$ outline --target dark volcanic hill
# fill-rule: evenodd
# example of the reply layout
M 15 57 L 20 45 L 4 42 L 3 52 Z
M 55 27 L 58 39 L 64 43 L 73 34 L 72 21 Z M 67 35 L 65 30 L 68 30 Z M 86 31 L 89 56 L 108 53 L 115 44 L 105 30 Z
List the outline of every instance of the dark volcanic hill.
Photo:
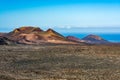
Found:
M 7 43 L 5 39 L 1 37 L 0 38 L 0 45 L 7 45 Z
M 106 40 L 99 36 L 95 35 L 89 35 L 85 37 L 81 40 L 83 40 L 88 43 L 93 44 L 108 44 L 110 42 Z
M 8 45 L 15 44 L 15 42 L 11 40 L 7 39 L 9 38 L 4 37 L 0 37 L 0 45 Z
M 19 43 L 28 44 L 36 44 L 51 43 L 64 43 L 62 44 L 66 43 L 64 44 L 68 43 L 66 44 L 73 43 L 73 42 L 68 41 L 66 38 L 57 32 L 51 29 L 49 29 L 46 31 L 44 31 L 37 27 L 27 26 L 23 27 L 21 27 L 14 30 L 8 33 L 5 37 L 7 37 L 9 39 Z

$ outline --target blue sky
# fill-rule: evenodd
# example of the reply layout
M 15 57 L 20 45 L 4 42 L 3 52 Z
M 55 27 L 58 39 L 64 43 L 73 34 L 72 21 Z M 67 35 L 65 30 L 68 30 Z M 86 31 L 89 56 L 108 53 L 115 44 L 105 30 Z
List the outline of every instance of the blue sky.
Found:
M 42 28 L 43 29 L 52 28 L 60 32 L 74 32 L 78 33 L 82 32 L 84 33 L 88 32 L 89 33 L 93 32 L 97 33 L 119 33 L 120 29 L 120 0 L 1 0 L 0 3 L 0 32 L 5 32 L 10 31 L 15 28 L 17 27 L 30 25 L 31 26 L 38 26 Z

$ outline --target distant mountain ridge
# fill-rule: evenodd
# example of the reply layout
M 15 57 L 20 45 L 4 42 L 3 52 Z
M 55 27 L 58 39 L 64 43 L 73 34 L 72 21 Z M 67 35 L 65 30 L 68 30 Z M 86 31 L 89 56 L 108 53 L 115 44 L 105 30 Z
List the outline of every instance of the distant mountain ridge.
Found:
M 8 33 L 0 33 L 0 37 L 4 36 Z
M 28 44 L 37 44 L 50 43 L 54 43 L 69 44 L 73 44 L 76 42 L 72 42 L 68 40 L 67 39 L 67 38 L 62 35 L 61 34 L 57 32 L 52 29 L 47 29 L 49 30 L 44 31 L 41 29 L 37 27 L 27 26 L 23 26 L 25 27 L 21 27 L 16 29 L 12 31 L 5 35 L 7 36 L 4 36 L 11 40 L 15 41 L 19 43 Z
M 101 37 L 96 35 L 91 34 L 87 36 L 82 39 L 83 40 L 88 43 L 95 44 L 106 44 L 110 42 L 106 40 Z
M 85 37 L 81 39 L 78 38 L 74 36 L 68 36 L 66 37 L 57 32 L 50 28 L 49 29 L 45 31 L 39 28 L 40 27 L 26 26 L 22 26 L 24 27 L 17 28 L 12 31 L 8 33 L 0 33 L 0 37 L 1 36 L 17 43 L 22 44 L 40 44 L 51 43 L 55 44 L 53 43 L 58 44 L 79 44 L 83 43 L 94 44 L 105 44 L 110 43 L 110 42 L 106 40 L 99 36 L 95 35 L 92 34 Z

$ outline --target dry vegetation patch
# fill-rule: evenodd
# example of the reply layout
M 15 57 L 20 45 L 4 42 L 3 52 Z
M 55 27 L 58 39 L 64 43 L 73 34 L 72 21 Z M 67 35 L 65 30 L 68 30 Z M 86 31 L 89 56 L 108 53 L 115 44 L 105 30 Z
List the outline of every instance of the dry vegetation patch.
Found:
M 73 45 L 18 45 L 14 46 L 0 46 L 0 80 L 119 80 L 120 78 L 120 46 L 115 46 L 95 45 L 89 46 Z

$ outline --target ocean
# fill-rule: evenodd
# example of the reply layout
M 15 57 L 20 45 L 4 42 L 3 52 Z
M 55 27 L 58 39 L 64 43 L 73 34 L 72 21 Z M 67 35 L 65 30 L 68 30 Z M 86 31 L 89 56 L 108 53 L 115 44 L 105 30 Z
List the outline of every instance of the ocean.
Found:
M 97 33 L 93 34 L 96 35 L 97 35 L 101 37 L 106 40 L 110 41 L 111 42 L 120 42 L 120 32 L 119 34 L 115 33 L 114 34 L 108 33 L 103 33 L 105 34 L 101 33 L 103 34 Z M 86 33 L 63 33 L 64 36 L 74 36 L 81 39 L 90 34 Z

